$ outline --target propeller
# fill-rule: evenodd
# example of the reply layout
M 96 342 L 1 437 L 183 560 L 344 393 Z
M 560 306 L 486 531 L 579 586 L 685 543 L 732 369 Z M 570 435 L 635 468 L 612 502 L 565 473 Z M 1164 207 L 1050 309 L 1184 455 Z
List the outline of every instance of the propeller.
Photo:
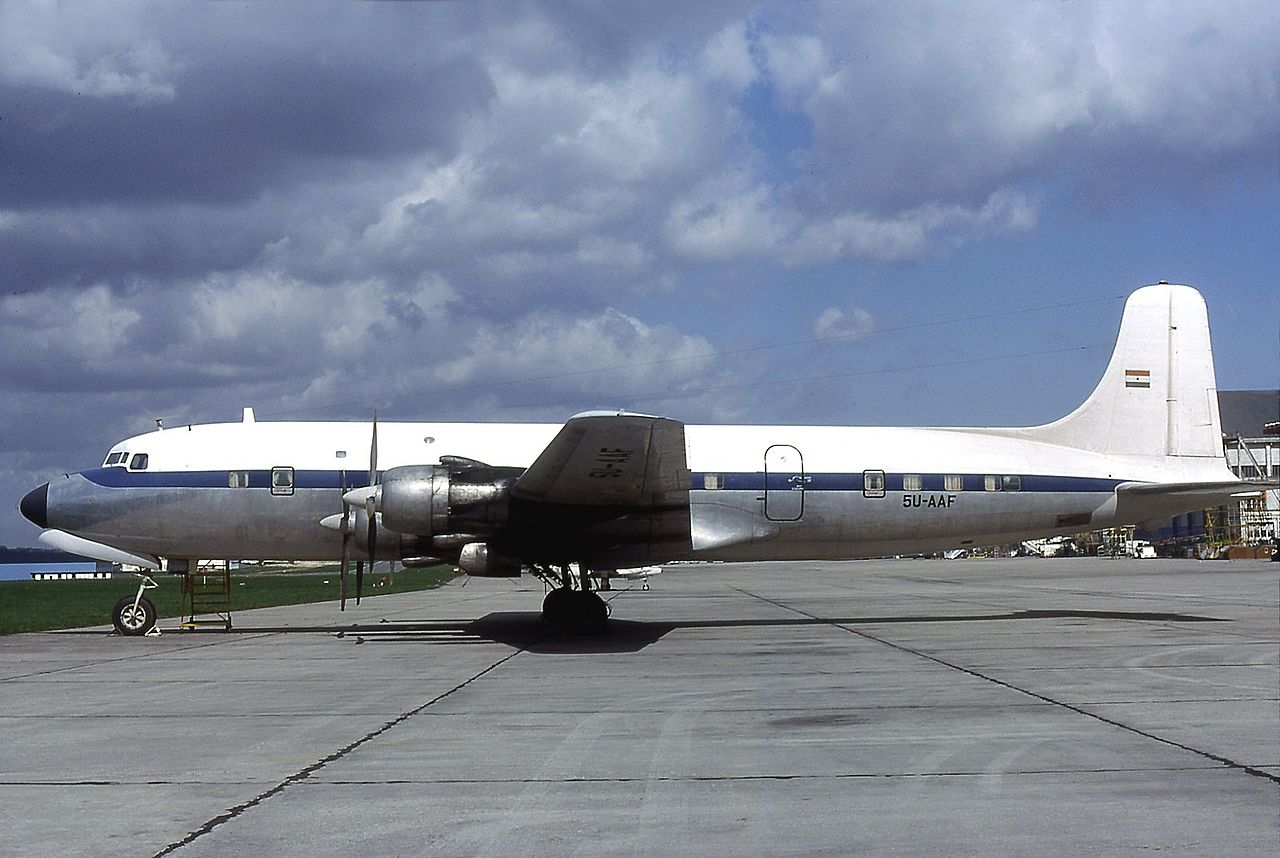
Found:
M 347 491 L 346 478 L 346 471 L 340 471 L 341 490 L 343 495 L 342 504 L 342 514 L 338 528 L 342 538 L 341 545 L 340 578 L 340 610 L 345 611 L 345 607 L 348 588 L 348 573 L 350 549 L 350 534 L 351 530 L 350 517 L 350 505 L 345 496 Z
M 372 491 L 367 495 L 364 504 L 367 520 L 367 554 L 371 574 L 376 560 L 377 534 L 376 492 Z M 370 460 L 368 485 L 372 487 L 377 485 L 377 413 L 375 409 L 373 416 L 371 435 Z M 362 562 L 357 561 L 356 572 L 356 603 L 360 604 L 362 592 L 364 567 Z
M 341 534 L 340 589 L 340 610 L 345 610 L 349 590 L 348 585 L 351 548 L 352 518 L 351 510 L 354 505 L 360 504 L 367 515 L 365 552 L 371 573 L 376 561 L 377 539 L 377 416 L 375 410 L 373 419 L 368 483 L 364 486 L 348 490 L 346 470 L 340 471 L 340 489 L 342 496 L 342 514 L 327 517 L 321 521 L 322 526 L 338 530 Z M 362 596 L 365 562 L 365 558 L 358 558 L 356 562 L 356 603 L 360 604 Z

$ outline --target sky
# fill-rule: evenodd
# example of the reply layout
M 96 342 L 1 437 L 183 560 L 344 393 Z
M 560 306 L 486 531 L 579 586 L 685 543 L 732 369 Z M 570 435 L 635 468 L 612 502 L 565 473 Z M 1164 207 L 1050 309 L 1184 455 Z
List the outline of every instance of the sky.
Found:
M 1059 418 L 1085 397 L 1105 367 L 1126 294 L 1159 279 L 1197 286 L 1209 302 L 1219 389 L 1276 388 L 1280 374 L 1280 10 L 1268 2 L 470 3 L 0 2 L 0 440 L 0 544 L 33 545 L 38 532 L 15 509 L 22 494 L 58 473 L 96 466 L 112 443 L 155 426 L 236 420 L 248 405 L 264 420 L 408 420 L 559 422 L 582 409 L 625 408 L 696 423 L 1027 425 Z

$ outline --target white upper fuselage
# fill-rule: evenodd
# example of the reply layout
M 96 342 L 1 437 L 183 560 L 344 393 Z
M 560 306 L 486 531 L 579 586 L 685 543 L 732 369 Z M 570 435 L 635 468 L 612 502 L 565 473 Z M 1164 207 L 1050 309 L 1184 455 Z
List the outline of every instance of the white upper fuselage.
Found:
M 766 449 L 775 445 L 791 445 L 802 454 L 804 472 L 856 474 L 869 469 L 900 473 L 1013 473 L 1158 482 L 1185 482 L 1224 478 L 1225 463 L 1222 459 L 1110 455 L 1011 437 L 1009 429 L 758 425 L 686 425 L 688 468 L 696 473 L 761 471 Z M 110 453 L 148 454 L 148 472 L 268 469 L 285 465 L 300 470 L 368 471 L 372 424 L 365 422 L 249 422 L 205 424 L 154 431 L 129 438 L 113 446 Z M 463 456 L 497 466 L 527 467 L 558 433 L 562 424 L 484 423 L 378 423 L 377 469 L 435 463 L 441 455 Z

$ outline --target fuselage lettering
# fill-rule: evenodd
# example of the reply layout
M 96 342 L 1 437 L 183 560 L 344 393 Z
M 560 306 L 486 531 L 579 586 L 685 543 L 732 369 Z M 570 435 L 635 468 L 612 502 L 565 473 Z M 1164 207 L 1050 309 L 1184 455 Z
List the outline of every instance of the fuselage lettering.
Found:
M 903 494 L 902 508 L 950 508 L 958 497 L 954 494 Z
M 633 454 L 633 450 L 621 448 L 601 448 L 595 458 L 594 467 L 588 471 L 588 477 L 597 479 L 615 477 L 619 476 L 622 472 L 623 467 L 629 460 Z

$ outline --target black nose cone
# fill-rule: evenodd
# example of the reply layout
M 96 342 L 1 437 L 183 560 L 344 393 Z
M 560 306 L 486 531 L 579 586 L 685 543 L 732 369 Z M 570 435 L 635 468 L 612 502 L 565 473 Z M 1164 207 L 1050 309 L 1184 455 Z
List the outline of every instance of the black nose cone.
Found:
M 31 491 L 22 498 L 19 509 L 23 516 L 41 528 L 47 528 L 47 505 L 49 485 L 47 483 Z

